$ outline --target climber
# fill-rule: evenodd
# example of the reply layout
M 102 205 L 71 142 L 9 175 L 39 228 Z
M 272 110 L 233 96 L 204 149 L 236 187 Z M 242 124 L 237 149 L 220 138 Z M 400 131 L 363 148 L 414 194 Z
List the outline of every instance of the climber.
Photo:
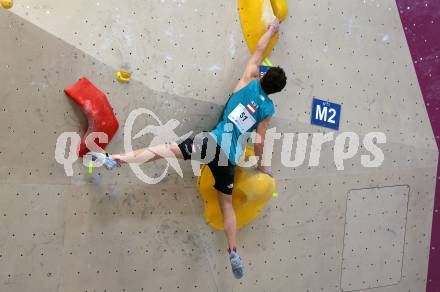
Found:
M 163 158 L 174 157 L 187 160 L 193 158 L 196 153 L 202 158 L 210 151 L 214 152 L 208 165 L 211 170 L 215 180 L 214 188 L 218 191 L 218 198 L 223 216 L 224 229 L 228 243 L 228 250 L 233 274 L 237 278 L 241 278 L 244 272 L 243 263 L 237 252 L 236 233 L 236 218 L 232 203 L 232 194 L 235 170 L 236 164 L 244 149 L 240 136 L 255 130 L 260 137 L 260 143 L 255 143 L 256 156 L 259 157 L 258 168 L 262 172 L 272 175 L 270 167 L 262 164 L 261 159 L 263 152 L 265 134 L 272 116 L 275 110 L 273 103 L 268 95 L 279 92 L 286 86 L 286 77 L 284 71 L 279 67 L 272 67 L 261 79 L 259 73 L 259 66 L 263 60 L 265 52 L 273 36 L 278 32 L 280 23 L 276 17 L 260 39 L 256 48 L 248 62 L 241 78 L 233 91 L 216 126 L 205 138 L 201 139 L 188 138 L 179 144 L 175 143 L 163 144 L 137 150 L 123 154 L 105 155 L 97 153 L 90 153 L 97 159 L 108 165 L 127 163 L 137 163 L 148 162 Z M 222 137 L 229 136 L 228 141 L 222 141 Z

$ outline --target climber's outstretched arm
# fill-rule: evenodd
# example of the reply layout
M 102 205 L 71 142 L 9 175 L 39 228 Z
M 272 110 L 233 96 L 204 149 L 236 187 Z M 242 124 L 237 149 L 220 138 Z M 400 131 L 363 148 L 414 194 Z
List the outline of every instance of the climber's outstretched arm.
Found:
M 280 23 L 276 17 L 269 26 L 266 32 L 260 39 L 256 47 L 254 52 L 250 58 L 247 64 L 244 72 L 239 82 L 233 92 L 235 92 L 246 86 L 251 80 L 259 78 L 259 66 L 263 60 L 264 54 L 268 47 L 273 36 L 278 32 Z

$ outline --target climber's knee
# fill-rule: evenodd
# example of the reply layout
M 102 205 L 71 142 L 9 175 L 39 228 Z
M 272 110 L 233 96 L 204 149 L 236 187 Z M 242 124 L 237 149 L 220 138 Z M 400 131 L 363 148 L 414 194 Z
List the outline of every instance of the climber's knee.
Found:
M 170 145 L 170 149 L 176 158 L 180 159 L 184 159 L 183 153 L 182 152 L 178 144 L 176 143 L 171 143 Z

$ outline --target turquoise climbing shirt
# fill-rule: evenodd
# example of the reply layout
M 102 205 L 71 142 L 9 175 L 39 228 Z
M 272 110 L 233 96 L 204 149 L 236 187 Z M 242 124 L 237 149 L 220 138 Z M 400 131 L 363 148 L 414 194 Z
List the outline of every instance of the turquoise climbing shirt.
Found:
M 215 139 L 217 143 L 228 156 L 231 163 L 236 165 L 243 152 L 249 133 L 256 129 L 259 123 L 268 117 L 273 115 L 275 111 L 273 103 L 263 90 L 258 80 L 253 80 L 245 87 L 231 95 L 226 105 L 217 125 L 210 133 Z

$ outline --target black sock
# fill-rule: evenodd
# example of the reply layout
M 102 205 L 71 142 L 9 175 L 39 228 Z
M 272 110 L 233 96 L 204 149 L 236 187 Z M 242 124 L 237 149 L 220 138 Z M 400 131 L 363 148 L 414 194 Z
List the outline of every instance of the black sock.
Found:
M 231 253 L 231 249 L 229 247 L 228 249 L 228 253 Z M 237 251 L 235 247 L 234 246 L 233 250 L 235 253 Z

